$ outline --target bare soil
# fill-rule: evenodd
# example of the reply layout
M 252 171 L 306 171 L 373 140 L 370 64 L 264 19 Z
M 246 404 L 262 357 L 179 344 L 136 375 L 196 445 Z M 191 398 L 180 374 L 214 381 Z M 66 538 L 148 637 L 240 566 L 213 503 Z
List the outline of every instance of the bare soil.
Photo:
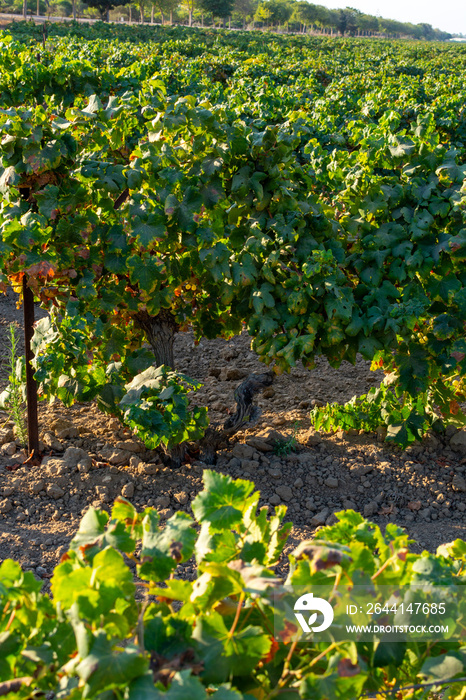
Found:
M 431 437 L 403 452 L 382 442 L 377 434 L 314 434 L 308 415 L 313 401 L 342 403 L 365 392 L 381 379 L 380 373 L 370 372 L 369 364 L 360 357 L 355 366 L 344 363 L 339 370 L 332 369 L 324 359 L 319 359 L 315 369 L 309 372 L 300 364 L 290 374 L 281 376 L 256 399 L 264 414 L 255 426 L 236 435 L 227 449 L 220 451 L 214 468 L 195 461 L 175 470 L 163 465 L 156 452 L 148 450 L 115 420 L 103 414 L 92 404 L 78 404 L 67 410 L 60 402 L 40 405 L 40 432 L 45 454 L 41 466 L 22 465 L 25 457 L 13 439 L 11 423 L 0 414 L 0 483 L 0 561 L 10 557 L 45 580 L 46 589 L 55 565 L 66 550 L 84 512 L 92 505 L 109 510 L 114 499 L 122 493 L 137 507 L 156 506 L 164 520 L 178 509 L 190 511 L 190 503 L 202 487 L 202 472 L 207 467 L 232 476 L 253 480 L 261 495 L 261 505 L 286 504 L 293 527 L 287 553 L 301 541 L 313 537 L 318 526 L 335 520 L 334 512 L 352 507 L 383 527 L 391 521 L 405 528 L 413 540 L 412 551 L 435 550 L 441 544 L 459 538 L 466 539 L 466 493 L 460 489 L 466 472 L 464 454 L 451 448 L 448 438 Z M 231 340 L 204 340 L 196 347 L 190 332 L 178 336 L 175 348 L 176 367 L 205 385 L 196 393 L 196 403 L 208 406 L 212 421 L 225 420 L 235 407 L 234 391 L 243 377 L 266 369 L 251 349 L 247 332 Z M 16 308 L 14 293 L 0 297 L 0 390 L 7 386 L 8 327 L 11 322 L 22 333 L 22 310 Z M 276 455 L 276 440 L 289 438 L 294 432 L 297 440 L 296 451 Z M 194 576 L 194 562 L 188 562 L 178 571 L 182 577 Z

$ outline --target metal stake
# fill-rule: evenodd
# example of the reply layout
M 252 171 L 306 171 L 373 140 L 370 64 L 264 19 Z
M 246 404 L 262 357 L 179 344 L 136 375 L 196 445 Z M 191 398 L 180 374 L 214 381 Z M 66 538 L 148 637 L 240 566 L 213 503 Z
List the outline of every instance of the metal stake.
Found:
M 23 275 L 23 292 L 24 326 L 25 351 L 26 363 L 26 381 L 27 403 L 28 443 L 28 447 L 29 455 L 37 456 L 39 452 L 39 439 L 38 420 L 37 397 L 37 385 L 34 379 L 34 370 L 31 363 L 33 356 L 31 348 L 31 340 L 34 333 L 33 325 L 34 323 L 34 296 L 32 290 L 28 287 L 26 275 Z

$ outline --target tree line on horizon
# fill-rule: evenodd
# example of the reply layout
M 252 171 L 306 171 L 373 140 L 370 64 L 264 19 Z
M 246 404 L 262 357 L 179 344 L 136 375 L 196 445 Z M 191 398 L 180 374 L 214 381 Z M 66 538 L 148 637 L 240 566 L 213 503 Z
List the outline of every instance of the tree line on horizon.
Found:
M 237 28 L 259 28 L 283 31 L 320 33 L 328 35 L 401 38 L 444 41 L 453 37 L 450 33 L 434 28 L 428 23 L 414 24 L 367 14 L 354 8 L 332 9 L 302 0 L 28 0 L 28 12 L 44 16 L 48 15 L 93 17 L 105 20 L 154 21 L 173 23 L 185 23 L 191 26 L 212 26 L 217 24 Z M 0 0 L 0 12 L 23 12 L 24 0 Z

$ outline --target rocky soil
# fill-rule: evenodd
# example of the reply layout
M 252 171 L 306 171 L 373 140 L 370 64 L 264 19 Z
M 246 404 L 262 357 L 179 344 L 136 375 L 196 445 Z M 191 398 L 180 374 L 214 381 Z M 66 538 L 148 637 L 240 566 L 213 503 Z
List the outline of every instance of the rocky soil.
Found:
M 236 435 L 228 448 L 221 451 L 214 469 L 229 475 L 253 480 L 261 495 L 261 504 L 272 507 L 283 502 L 294 525 L 288 549 L 313 536 L 317 527 L 333 522 L 335 511 L 351 507 L 382 526 L 391 521 L 405 527 L 413 540 L 412 551 L 435 550 L 438 545 L 459 538 L 466 539 L 466 433 L 451 431 L 442 440 L 432 437 L 404 451 L 385 445 L 376 434 L 317 434 L 310 425 L 308 410 L 316 402 L 345 401 L 366 391 L 381 379 L 380 373 L 370 372 L 368 363 L 360 358 L 354 367 L 348 364 L 334 371 L 323 358 L 311 372 L 299 366 L 288 375 L 281 376 L 256 399 L 264 414 L 255 426 Z M 190 503 L 202 487 L 202 474 L 207 465 L 195 460 L 174 471 L 162 464 L 156 452 L 149 451 L 114 419 L 100 413 L 93 404 L 81 404 L 68 409 L 59 402 L 40 406 L 40 431 L 44 455 L 41 466 L 22 465 L 25 457 L 15 439 L 14 427 L 5 414 L 0 414 L 0 531 L 0 561 L 10 556 L 47 582 L 78 526 L 81 517 L 91 505 L 109 509 L 114 499 L 121 493 L 138 507 L 156 506 L 163 520 L 179 509 L 190 512 Z M 250 339 L 245 332 L 231 341 L 203 339 L 198 347 L 193 346 L 191 333 L 185 333 L 176 338 L 176 367 L 205 384 L 196 394 L 196 403 L 208 406 L 212 421 L 224 421 L 235 407 L 233 392 L 242 378 L 265 369 L 250 348 Z M 7 384 L 7 326 L 13 321 L 19 329 L 22 321 L 12 296 L 0 298 L 0 390 Z M 295 434 L 297 451 L 281 454 L 275 445 Z M 180 568 L 180 575 L 188 577 L 195 575 L 192 561 Z

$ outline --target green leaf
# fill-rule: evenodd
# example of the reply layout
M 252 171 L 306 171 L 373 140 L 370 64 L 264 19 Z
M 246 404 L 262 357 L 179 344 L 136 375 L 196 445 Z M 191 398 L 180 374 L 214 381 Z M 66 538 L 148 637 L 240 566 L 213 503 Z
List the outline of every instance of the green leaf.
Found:
M 103 109 L 103 107 L 102 103 L 99 98 L 96 94 L 94 94 L 89 97 L 89 101 L 84 111 L 93 114 Z
M 393 146 L 389 146 L 389 150 L 392 156 L 396 158 L 402 158 L 411 155 L 415 148 L 415 144 L 411 141 L 407 141 L 403 143 L 399 142 Z
M 359 352 L 367 359 L 372 359 L 376 353 L 378 351 L 382 349 L 382 345 L 379 341 L 374 338 L 363 338 L 359 341 L 358 348 Z
M 21 178 L 19 174 L 16 171 L 14 166 L 7 166 L 3 171 L 0 177 L 0 192 L 5 193 L 8 189 L 8 188 L 19 183 Z
M 146 674 L 142 675 L 136 679 L 131 681 L 128 687 L 128 700 L 161 700 L 166 695 L 156 688 L 155 688 L 152 671 L 148 671 Z
M 217 689 L 210 697 L 214 700 L 243 700 L 243 695 L 237 691 L 233 689 L 229 686 L 222 686 Z
M 236 285 L 245 286 L 254 284 L 257 273 L 252 257 L 248 254 L 244 254 L 239 262 L 234 261 L 231 266 L 232 268 L 233 279 Z
M 158 282 L 164 278 L 164 274 L 161 269 L 161 265 L 150 255 L 133 255 L 127 259 L 125 264 L 130 274 L 130 283 L 138 285 L 139 289 L 149 295 L 153 293 L 157 286 Z
M 428 280 L 427 290 L 431 297 L 432 301 L 441 301 L 450 304 L 456 292 L 460 290 L 462 285 L 454 275 L 448 275 L 439 280 L 432 277 Z
M 139 567 L 139 574 L 141 578 L 159 581 L 166 579 L 179 563 L 184 562 L 192 556 L 196 539 L 196 533 L 193 527 L 193 521 L 186 513 L 179 511 L 167 521 L 162 531 L 158 526 L 158 514 L 153 510 L 144 517 L 142 525 L 143 531 L 141 557 L 144 563 Z
M 254 486 L 251 482 L 240 480 L 233 480 L 229 477 L 210 470 L 204 470 L 203 476 L 205 490 L 199 494 L 192 503 L 192 509 L 197 521 L 208 521 L 214 530 L 230 529 L 234 525 L 240 523 L 248 506 Z
M 58 213 L 59 203 L 59 195 L 60 191 L 58 187 L 54 185 L 47 185 L 44 189 L 37 193 L 35 197 L 38 203 L 39 213 L 48 218 L 55 218 L 52 214 Z
M 211 562 L 202 566 L 203 572 L 193 584 L 190 600 L 197 608 L 207 612 L 211 609 L 219 602 L 233 595 L 238 595 L 242 592 L 243 582 L 239 573 L 231 569 L 224 563 Z
M 179 202 L 176 196 L 172 194 L 167 196 L 165 203 L 165 214 L 170 217 L 174 215 L 179 206 Z
M 380 641 L 377 646 L 373 658 L 373 663 L 374 667 L 383 667 L 391 665 L 397 667 L 401 665 L 404 659 L 407 647 L 406 642 L 399 641 L 391 642 Z
M 270 635 L 264 633 L 260 627 L 249 626 L 231 636 L 222 616 L 213 611 L 208 617 L 200 618 L 193 632 L 193 638 L 197 643 L 197 648 L 204 665 L 204 678 L 206 683 L 222 683 L 232 675 L 239 676 L 247 676 L 268 652 L 271 645 Z
M 166 236 L 166 228 L 163 222 L 158 223 L 147 221 L 135 218 L 132 231 L 134 236 L 137 236 L 141 246 L 147 248 Z
M 104 549 L 108 546 L 114 547 L 124 552 L 133 552 L 135 543 L 123 522 L 109 522 L 109 517 L 107 513 L 91 508 L 86 513 L 81 521 L 77 534 L 71 541 L 70 548 L 76 552 L 85 547 L 85 556 L 91 562 L 94 555 L 99 551 Z
M 430 679 L 441 681 L 451 679 L 464 673 L 465 663 L 465 659 L 461 660 L 454 655 L 446 653 L 435 657 L 427 658 L 422 667 L 420 674 Z
M 191 671 L 187 669 L 180 672 L 176 672 L 170 685 L 166 693 L 160 694 L 160 699 L 173 700 L 185 700 L 189 698 L 189 700 L 208 700 L 209 697 L 201 681 L 196 677 L 191 675 Z
M 124 651 L 117 652 L 112 646 L 103 630 L 98 630 L 95 634 L 95 640 L 89 655 L 80 662 L 76 668 L 76 672 L 86 684 L 86 696 L 91 695 L 97 692 L 115 687 L 128 685 L 134 679 L 145 674 L 148 668 L 148 661 L 142 656 L 136 647 L 128 645 Z

